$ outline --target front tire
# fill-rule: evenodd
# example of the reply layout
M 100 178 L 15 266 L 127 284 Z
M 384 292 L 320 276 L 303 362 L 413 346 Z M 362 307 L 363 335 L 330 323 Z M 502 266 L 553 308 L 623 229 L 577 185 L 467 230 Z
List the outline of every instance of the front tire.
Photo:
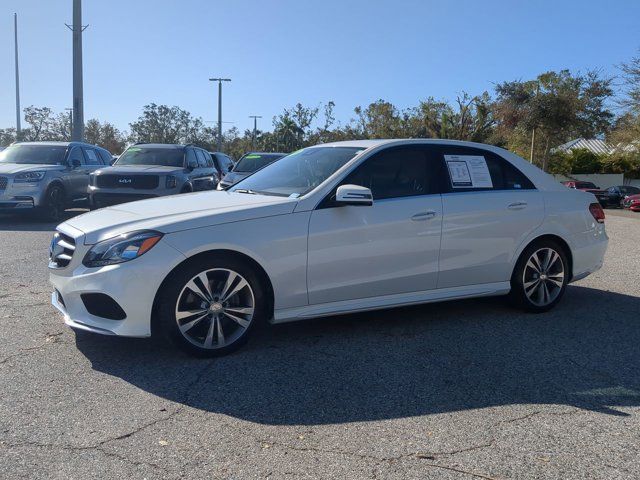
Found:
M 177 347 L 190 354 L 200 357 L 214 357 L 231 353 L 245 344 L 256 325 L 265 320 L 266 302 L 261 283 L 256 273 L 242 261 L 220 255 L 215 255 L 201 261 L 188 264 L 174 274 L 162 288 L 157 311 L 159 324 L 163 332 Z
M 521 255 L 512 274 L 510 298 L 513 304 L 528 311 L 536 313 L 548 311 L 556 305 L 564 294 L 569 277 L 569 264 L 564 248 L 552 240 L 541 240 L 527 247 Z
M 59 222 L 63 217 L 66 205 L 66 195 L 64 189 L 59 185 L 53 185 L 49 187 L 45 195 L 43 207 L 40 208 L 40 216 L 44 221 Z

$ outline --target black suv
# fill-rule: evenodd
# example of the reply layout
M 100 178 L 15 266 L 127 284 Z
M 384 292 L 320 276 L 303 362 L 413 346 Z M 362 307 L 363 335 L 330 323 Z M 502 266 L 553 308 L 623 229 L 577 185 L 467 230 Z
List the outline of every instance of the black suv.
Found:
M 161 144 L 135 144 L 126 149 L 112 166 L 95 171 L 91 176 L 89 191 L 92 209 L 148 198 L 197 191 L 215 189 L 220 175 L 210 154 L 204 149 L 191 145 Z

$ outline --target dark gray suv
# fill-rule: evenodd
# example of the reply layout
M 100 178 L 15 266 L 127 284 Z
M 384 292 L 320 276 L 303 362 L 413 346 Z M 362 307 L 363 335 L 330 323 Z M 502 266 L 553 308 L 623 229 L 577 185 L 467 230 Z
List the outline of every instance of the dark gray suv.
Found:
M 191 145 L 161 144 L 135 144 L 126 149 L 112 166 L 95 171 L 91 176 L 89 191 L 92 209 L 149 198 L 196 191 L 215 189 L 219 176 L 214 162 L 207 150 Z
M 67 207 L 78 206 L 86 206 L 88 197 L 87 191 L 90 173 L 95 170 L 109 165 L 112 159 L 111 153 L 97 146 L 79 142 L 21 142 L 12 145 L 0 152 L 0 211 L 39 211 L 47 220 L 58 221 Z

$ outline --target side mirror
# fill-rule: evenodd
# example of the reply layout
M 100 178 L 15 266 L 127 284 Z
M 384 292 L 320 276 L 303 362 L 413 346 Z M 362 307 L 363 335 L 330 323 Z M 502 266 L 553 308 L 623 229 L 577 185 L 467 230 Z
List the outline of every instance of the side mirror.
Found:
M 195 161 L 189 161 L 187 165 L 187 169 L 191 171 L 197 168 L 198 166 L 197 162 Z
M 71 167 L 74 168 L 79 168 L 81 165 L 81 163 L 79 159 L 73 159 L 71 162 Z
M 368 188 L 356 185 L 340 185 L 336 192 L 336 203 L 344 205 L 373 206 L 373 198 L 371 190 Z

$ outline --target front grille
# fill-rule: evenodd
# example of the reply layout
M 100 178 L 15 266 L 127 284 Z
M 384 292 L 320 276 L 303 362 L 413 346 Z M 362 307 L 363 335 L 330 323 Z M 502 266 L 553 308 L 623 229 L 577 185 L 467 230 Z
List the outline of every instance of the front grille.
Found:
M 8 184 L 8 178 L 6 177 L 0 177 L 0 190 L 5 190 Z
M 51 242 L 50 249 L 50 259 L 49 266 L 52 268 L 63 268 L 69 265 L 71 261 L 76 248 L 75 240 L 72 238 L 58 231 L 54 236 Z
M 102 188 L 129 188 L 147 190 L 156 189 L 159 184 L 159 175 L 126 175 L 104 174 L 96 176 L 96 186 Z
M 145 194 L 122 194 L 98 193 L 94 193 L 92 196 L 93 205 L 98 208 L 130 202 L 146 199 L 153 198 L 157 195 Z

